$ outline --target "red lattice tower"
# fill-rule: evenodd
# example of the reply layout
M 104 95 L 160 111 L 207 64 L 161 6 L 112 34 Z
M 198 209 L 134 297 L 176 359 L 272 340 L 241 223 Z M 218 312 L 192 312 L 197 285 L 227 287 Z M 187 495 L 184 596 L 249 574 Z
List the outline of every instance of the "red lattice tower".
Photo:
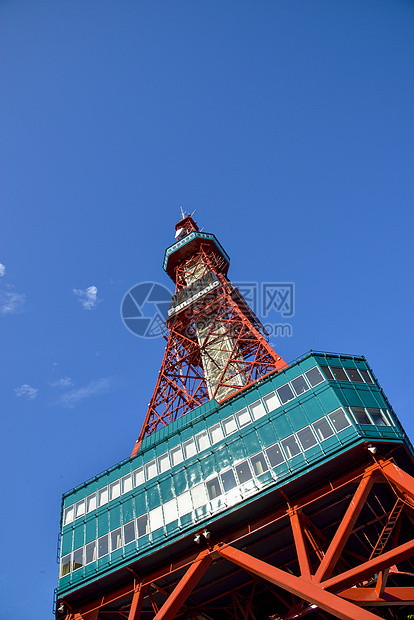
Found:
M 239 292 L 227 278 L 229 259 L 213 234 L 200 232 L 192 216 L 186 216 L 176 224 L 176 243 L 166 250 L 163 267 L 176 285 L 175 294 L 172 299 L 165 327 L 166 348 L 162 364 L 142 429 L 131 456 L 137 453 L 144 437 L 153 433 L 211 399 L 221 402 L 273 371 L 279 371 L 287 365 L 267 342 L 261 323 Z

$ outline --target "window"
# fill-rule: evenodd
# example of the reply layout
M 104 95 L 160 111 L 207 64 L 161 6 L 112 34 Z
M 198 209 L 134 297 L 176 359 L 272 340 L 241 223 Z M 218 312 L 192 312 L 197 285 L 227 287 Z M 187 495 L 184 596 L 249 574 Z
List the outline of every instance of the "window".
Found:
M 221 479 L 223 486 L 224 492 L 226 493 L 230 491 L 237 486 L 237 483 L 232 469 L 227 470 L 227 471 L 220 474 Z
M 255 475 L 258 476 L 268 471 L 268 467 L 264 457 L 263 452 L 251 457 L 251 462 L 253 469 Z
M 221 495 L 221 491 L 218 479 L 217 477 L 214 478 L 206 482 L 206 485 L 209 499 L 212 500 Z
M 132 490 L 132 475 L 128 474 L 121 479 L 121 490 L 122 494 L 123 494 Z
M 132 521 L 125 525 L 124 526 L 124 544 L 126 545 L 135 540 L 135 526 L 134 521 Z
M 389 420 L 388 420 L 386 416 L 380 409 L 376 408 L 368 408 L 368 411 L 372 419 L 374 424 L 377 426 L 390 426 Z
M 352 407 L 351 409 L 355 417 L 357 422 L 362 425 L 372 425 L 372 422 L 368 415 L 363 407 Z
M 110 535 L 111 537 L 111 551 L 114 551 L 118 549 L 122 546 L 122 541 L 121 528 L 117 528 L 116 530 L 112 531 Z
M 315 367 L 304 373 L 309 382 L 312 387 L 314 387 L 323 381 L 324 379 L 322 375 L 317 367 Z
M 82 567 L 83 565 L 83 546 L 82 548 L 75 550 L 73 556 L 73 566 L 72 570 L 74 571 Z
M 160 506 L 156 508 L 149 512 L 149 522 L 151 531 L 153 532 L 162 527 L 163 527 L 163 518 L 162 507 Z
M 104 488 L 99 490 L 98 493 L 98 507 L 100 507 L 108 502 L 108 487 L 104 487 Z
M 358 370 L 353 368 L 347 368 L 347 373 L 351 381 L 354 382 L 362 383 L 364 381 L 363 380 Z
M 153 478 L 157 475 L 157 468 L 155 459 L 145 465 L 145 476 L 146 480 L 149 480 Z
M 64 525 L 66 525 L 72 522 L 74 518 L 74 506 L 72 505 L 65 509 L 64 514 Z
M 364 369 L 360 369 L 359 373 L 360 372 L 366 383 L 370 384 L 374 384 L 374 382 L 368 370 Z
M 108 535 L 105 535 L 98 539 L 98 558 L 100 558 L 108 554 Z
M 300 453 L 300 448 L 298 444 L 294 435 L 292 435 L 280 442 L 288 459 L 292 458 L 296 456 Z
M 96 541 L 94 541 L 86 545 L 85 554 L 85 564 L 88 564 L 92 562 L 96 561 Z
M 294 398 L 295 397 L 293 392 L 288 383 L 276 390 L 282 404 L 284 404 L 288 402 Z
M 71 554 L 64 556 L 61 560 L 61 564 L 60 577 L 62 577 L 70 573 L 71 567 Z
M 195 438 L 197 447 L 197 449 L 199 452 L 206 449 L 210 447 L 210 443 L 207 431 L 203 431 L 198 434 L 197 434 Z
M 145 514 L 137 518 L 137 534 L 138 538 L 139 538 L 147 534 L 148 534 L 148 515 Z
M 133 472 L 133 483 L 134 487 L 136 487 L 144 483 L 144 474 L 143 467 L 140 467 Z
M 189 491 L 186 491 L 186 492 L 182 494 L 177 497 L 178 512 L 180 516 L 181 517 L 191 512 L 192 510 L 192 503 L 191 496 Z
M 168 453 L 166 453 L 158 457 L 158 470 L 160 474 L 168 470 L 170 466 Z
M 275 444 L 267 449 L 266 452 L 267 456 L 272 467 L 275 467 L 279 465 L 285 461 L 284 457 L 282 453 L 278 444 Z
M 204 485 L 203 483 L 196 486 L 191 489 L 191 494 L 194 508 L 198 508 L 205 505 L 207 502 L 207 498 Z
M 325 375 L 328 380 L 333 380 L 335 379 L 333 375 L 329 366 L 321 365 L 321 367 Z
M 349 379 L 345 371 L 342 367 L 338 367 L 334 366 L 336 367 L 331 367 L 331 370 L 335 377 L 337 381 L 349 381 Z
M 195 443 L 193 438 L 192 438 L 183 443 L 184 458 L 189 458 L 195 455 L 196 453 L 196 448 Z
M 218 423 L 213 426 L 209 428 L 209 432 L 211 444 L 214 444 L 220 441 L 224 438 L 223 432 L 220 424 Z M 233 420 L 235 426 L 236 426 L 234 421 L 234 417 Z
M 77 518 L 85 514 L 85 501 L 84 499 L 80 501 L 75 505 L 75 518 Z
M 339 432 L 344 429 L 351 425 L 345 413 L 342 408 L 338 408 L 338 409 L 328 415 L 329 420 L 331 421 L 336 431 Z
M 309 390 L 309 387 L 305 380 L 303 376 L 299 376 L 291 381 L 291 385 L 292 385 L 297 396 L 298 396 L 305 392 Z
M 297 432 L 297 436 L 299 440 L 303 450 L 306 450 L 313 446 L 317 444 L 317 441 L 309 425 L 303 429 Z
M 238 412 L 236 412 L 235 416 L 239 425 L 240 429 L 241 428 L 245 426 L 251 422 L 251 418 L 249 412 L 247 408 L 244 408 Z
M 266 411 L 263 404 L 261 400 L 258 400 L 250 405 L 249 408 L 252 414 L 253 418 L 253 419 L 257 420 L 266 415 Z
M 329 423 L 325 417 L 319 420 L 313 424 L 313 427 L 319 440 L 322 441 L 328 438 L 334 434 L 332 429 Z
M 163 506 L 164 520 L 165 524 L 169 524 L 178 519 L 178 516 L 177 503 L 175 499 L 172 499 L 164 504 Z
M 236 422 L 234 416 L 231 416 L 222 421 L 225 435 L 227 436 L 236 431 L 237 427 Z
M 268 412 L 271 412 L 277 408 L 280 407 L 280 403 L 278 398 L 275 392 L 271 392 L 263 397 L 263 401 L 265 405 Z
M 172 466 L 174 466 L 182 462 L 183 460 L 183 455 L 181 446 L 178 446 L 170 450 L 170 455 Z
M 120 496 L 120 481 L 118 480 L 111 484 L 109 488 L 109 492 L 110 500 L 116 499 L 116 498 Z
M 96 509 L 96 495 L 95 493 L 87 497 L 86 502 L 86 512 L 88 513 Z
M 246 460 L 235 466 L 235 467 L 237 475 L 241 484 L 246 482 L 252 479 L 252 474 L 247 460 Z

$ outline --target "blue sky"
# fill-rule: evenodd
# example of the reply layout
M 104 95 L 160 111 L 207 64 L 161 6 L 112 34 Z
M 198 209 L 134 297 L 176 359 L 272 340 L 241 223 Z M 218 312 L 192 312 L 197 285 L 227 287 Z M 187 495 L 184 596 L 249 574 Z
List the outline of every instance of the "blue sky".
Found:
M 295 282 L 295 315 L 288 320 L 275 313 L 269 320 L 292 325 L 292 336 L 272 339 L 278 353 L 288 362 L 310 349 L 365 354 L 408 433 L 413 437 L 412 316 L 414 125 L 414 3 L 401 0 L 298 1 L 103 0 L 12 0 L 1 2 L 1 168 L 2 206 L 0 257 L 1 386 L 3 491 L 0 618 L 26 619 L 29 607 L 34 620 L 51 617 L 52 595 L 57 580 L 56 547 L 62 493 L 129 455 L 140 430 L 165 349 L 161 339 L 138 339 L 121 322 L 120 306 L 125 293 L 138 282 L 152 281 L 171 286 L 162 268 L 164 249 L 172 243 L 181 204 L 207 232 L 214 232 L 231 258 L 229 276 L 236 282 Z

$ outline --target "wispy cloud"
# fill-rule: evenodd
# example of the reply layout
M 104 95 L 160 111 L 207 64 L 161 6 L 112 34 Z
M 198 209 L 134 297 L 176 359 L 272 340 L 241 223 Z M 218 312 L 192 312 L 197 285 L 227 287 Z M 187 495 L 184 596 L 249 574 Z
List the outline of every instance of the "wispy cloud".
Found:
M 27 384 L 26 384 L 14 389 L 15 393 L 16 393 L 17 397 L 22 397 L 27 399 L 32 400 L 36 398 L 38 392 L 38 388 L 34 388 Z
M 75 407 L 78 403 L 92 396 L 100 395 L 109 391 L 113 384 L 113 380 L 110 378 L 102 378 L 89 383 L 83 387 L 71 390 L 62 396 L 59 402 L 68 407 L 71 408 Z
M 5 274 L 6 269 L 4 264 L 0 263 L 0 277 L 4 276 Z
M 89 310 L 94 309 L 99 301 L 97 297 L 98 290 L 96 286 L 90 286 L 84 290 L 80 289 L 73 289 L 73 293 L 78 297 L 80 302 L 84 309 Z
M 18 313 L 23 311 L 23 307 L 25 303 L 26 299 L 25 295 L 16 292 L 13 286 L 7 284 L 6 287 L 0 290 L 0 314 L 4 315 L 9 314 L 13 314 Z
M 70 377 L 64 377 L 53 383 L 50 385 L 53 387 L 58 387 L 65 388 L 70 387 L 74 385 L 74 383 Z

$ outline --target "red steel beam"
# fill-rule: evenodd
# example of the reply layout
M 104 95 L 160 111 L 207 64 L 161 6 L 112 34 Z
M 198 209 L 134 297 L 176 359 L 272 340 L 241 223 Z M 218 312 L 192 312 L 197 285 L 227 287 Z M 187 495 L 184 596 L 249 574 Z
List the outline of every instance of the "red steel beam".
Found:
M 222 557 L 251 573 L 255 574 L 262 578 L 267 580 L 296 596 L 312 604 L 316 604 L 321 609 L 330 613 L 341 620 L 378 620 L 378 616 L 367 611 L 335 595 L 323 590 L 320 586 L 305 580 L 303 578 L 294 576 L 233 547 L 229 546 L 219 547 L 215 547 Z
M 385 461 L 380 458 L 379 462 L 383 475 L 391 482 L 401 491 L 407 494 L 414 503 L 414 478 L 402 470 L 391 461 Z
M 370 606 L 379 606 L 410 605 L 414 605 L 414 587 L 389 587 L 384 590 L 382 596 L 378 597 L 376 590 L 376 588 L 350 588 L 341 592 L 339 596 L 345 599 L 362 605 L 366 604 Z
M 190 567 L 176 586 L 166 601 L 155 616 L 153 620 L 172 620 L 176 615 L 183 604 L 211 563 L 212 560 L 208 550 L 200 553 L 196 561 Z
M 311 576 L 311 568 L 303 530 L 299 513 L 295 511 L 289 514 L 298 560 L 301 574 L 303 578 L 310 580 Z
M 130 610 L 128 617 L 128 620 L 139 620 L 142 608 L 145 593 L 145 589 L 140 584 L 136 589 L 134 593 Z

